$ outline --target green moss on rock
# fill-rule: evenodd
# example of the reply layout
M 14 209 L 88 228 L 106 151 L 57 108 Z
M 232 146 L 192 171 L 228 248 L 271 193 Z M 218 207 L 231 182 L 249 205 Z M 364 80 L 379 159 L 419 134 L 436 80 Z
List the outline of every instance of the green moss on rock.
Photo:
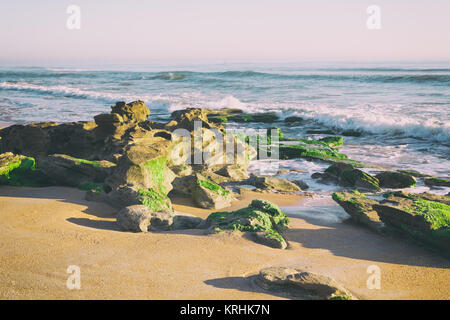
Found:
M 243 208 L 233 212 L 215 212 L 208 216 L 206 223 L 216 232 L 222 232 L 228 230 L 245 232 L 260 233 L 264 236 L 262 237 L 275 242 L 273 246 L 285 248 L 286 244 L 284 239 L 281 233 L 289 226 L 289 218 L 274 204 L 264 200 L 253 200 L 251 204 L 246 208 Z
M 221 196 L 227 196 L 229 193 L 230 192 L 226 190 L 216 183 L 205 178 L 203 179 L 198 179 L 197 182 L 198 185 L 214 192 L 220 195 Z
M 154 212 L 158 212 L 167 209 L 171 210 L 172 208 L 171 202 L 169 198 L 165 195 L 158 192 L 151 188 L 147 190 L 139 189 L 138 191 L 140 198 L 140 200 L 141 204 L 146 206 L 151 209 L 150 210 Z

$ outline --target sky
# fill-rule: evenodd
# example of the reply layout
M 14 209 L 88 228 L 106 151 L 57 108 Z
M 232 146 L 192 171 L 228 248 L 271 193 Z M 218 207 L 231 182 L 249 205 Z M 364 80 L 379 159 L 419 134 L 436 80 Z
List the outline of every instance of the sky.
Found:
M 304 0 L 120 0 L 39 0 L 0 1 L 0 64 L 122 64 L 126 63 L 229 62 L 374 61 L 445 61 L 450 60 L 450 0 L 444 0 Z M 66 8 L 70 5 L 77 5 L 80 9 L 81 29 L 69 30 L 66 25 L 69 15 Z M 371 4 L 380 7 L 380 29 L 372 30 L 367 28 L 367 20 L 370 15 L 366 11 Z

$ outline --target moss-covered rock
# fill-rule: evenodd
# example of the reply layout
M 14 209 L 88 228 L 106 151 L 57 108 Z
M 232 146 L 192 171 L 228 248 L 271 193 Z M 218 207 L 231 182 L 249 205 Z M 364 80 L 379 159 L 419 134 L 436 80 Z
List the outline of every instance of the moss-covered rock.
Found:
M 432 187 L 435 186 L 450 187 L 450 180 L 448 179 L 433 177 L 428 177 L 424 179 L 424 183 L 428 186 Z
M 233 115 L 228 117 L 228 121 L 243 123 L 248 122 L 267 123 L 271 123 L 275 122 L 279 120 L 279 116 L 275 113 L 271 112 L 266 112 L 268 113 L 252 113 L 254 114 L 245 113 Z
M 91 186 L 98 190 L 98 184 L 102 184 L 109 175 L 111 175 L 116 166 L 114 163 L 107 161 L 93 161 L 71 157 L 67 155 L 55 154 L 42 159 L 39 163 L 39 168 L 54 184 L 77 187 L 85 189 Z M 93 186 L 97 183 L 97 187 Z
M 335 148 L 343 145 L 344 139 L 343 137 L 339 136 L 330 136 L 322 138 L 319 141 L 324 143 L 330 147 Z
M 408 193 L 385 193 L 386 199 L 377 204 L 373 205 L 374 210 L 376 210 L 381 219 L 385 224 L 398 230 L 416 240 L 437 248 L 446 255 L 450 255 L 450 206 L 444 202 L 448 203 L 448 199 L 444 201 L 431 201 L 427 195 Z
M 220 209 L 225 208 L 231 205 L 231 200 L 233 199 L 229 191 L 225 189 L 216 183 L 197 173 L 196 177 L 195 184 L 193 188 L 193 199 L 196 204 L 203 208 L 212 209 Z
M 50 183 L 47 178 L 43 175 L 41 171 L 36 169 L 35 164 L 35 159 L 31 157 L 28 157 L 7 152 L 7 153 L 0 154 L 0 184 L 15 186 L 27 186 L 36 187 L 49 185 Z
M 337 202 L 351 217 L 354 221 L 363 225 L 379 233 L 383 233 L 384 225 L 381 221 L 377 213 L 372 206 L 378 203 L 377 201 L 369 199 L 364 195 L 355 190 L 356 191 L 350 192 L 337 192 L 332 195 L 333 200 Z
M 210 214 L 206 220 L 206 224 L 212 232 L 234 231 L 249 232 L 253 234 L 256 240 L 272 247 L 284 249 L 288 246 L 282 234 L 288 228 L 289 222 L 288 217 L 274 204 L 268 201 L 262 200 L 253 200 L 249 206 L 233 212 L 217 212 Z
M 342 172 L 340 182 L 343 186 L 355 188 L 365 190 L 377 191 L 381 190 L 378 179 L 361 170 L 357 169 L 350 170 L 346 170 Z
M 287 123 L 293 123 L 297 122 L 300 123 L 304 121 L 305 120 L 301 117 L 295 116 L 291 116 L 284 119 L 286 120 L 283 120 Z
M 391 171 L 385 171 L 380 173 L 375 176 L 379 181 L 379 185 L 384 188 L 407 188 L 416 185 L 416 179 L 411 175 L 403 172 Z

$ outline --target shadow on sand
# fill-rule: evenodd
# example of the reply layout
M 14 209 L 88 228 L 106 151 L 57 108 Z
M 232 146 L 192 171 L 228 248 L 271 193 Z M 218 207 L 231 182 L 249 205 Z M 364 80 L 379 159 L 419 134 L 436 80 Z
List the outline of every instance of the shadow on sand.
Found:
M 290 244 L 298 243 L 304 248 L 329 250 L 333 255 L 355 259 L 404 265 L 450 269 L 450 260 L 435 253 L 415 243 L 397 237 L 381 236 L 363 227 L 347 222 L 330 224 L 313 218 L 302 218 L 312 228 L 291 228 L 284 234 Z M 89 215 L 95 217 L 95 219 L 71 217 L 66 220 L 71 223 L 90 228 L 122 232 L 116 223 L 110 219 L 115 218 L 116 210 L 104 203 L 84 201 L 84 192 L 74 188 L 58 187 L 34 188 L 15 188 L 1 186 L 0 191 L 0 196 L 22 198 L 51 199 L 83 206 L 80 210 Z M 198 235 L 205 234 L 204 230 L 180 230 L 176 231 L 157 232 L 162 233 L 192 235 Z M 245 238 L 252 242 L 252 238 L 244 234 Z M 227 280 L 221 283 L 239 283 Z M 270 248 L 266 249 L 275 250 Z

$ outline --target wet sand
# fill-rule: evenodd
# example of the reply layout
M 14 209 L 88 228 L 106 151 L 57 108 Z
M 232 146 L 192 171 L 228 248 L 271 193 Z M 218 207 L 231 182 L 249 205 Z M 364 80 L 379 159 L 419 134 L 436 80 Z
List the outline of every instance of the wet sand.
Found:
M 450 299 L 450 261 L 420 247 L 397 239 L 382 237 L 352 223 L 326 224 L 313 220 L 291 218 L 291 229 L 286 233 L 291 247 L 287 250 L 273 249 L 256 243 L 238 234 L 204 235 L 202 230 L 195 230 L 149 233 L 132 233 L 120 231 L 115 223 L 115 210 L 105 204 L 84 201 L 84 192 L 75 189 L 59 187 L 41 188 L 16 188 L 1 186 L 0 194 L 0 299 L 282 299 L 286 297 L 270 294 L 256 287 L 250 278 L 265 266 L 281 266 L 298 267 L 333 277 L 360 299 Z M 81 290 L 69 290 L 66 286 L 68 265 L 78 265 L 81 269 Z M 187 198 L 173 199 L 175 210 L 204 217 L 211 211 L 192 208 Z M 368 289 L 366 283 L 368 277 L 367 266 L 376 265 L 381 269 L 381 289 Z M 272 201 L 280 205 L 301 205 L 300 197 L 271 196 Z M 246 206 L 254 198 L 265 198 L 248 192 L 233 208 Z

